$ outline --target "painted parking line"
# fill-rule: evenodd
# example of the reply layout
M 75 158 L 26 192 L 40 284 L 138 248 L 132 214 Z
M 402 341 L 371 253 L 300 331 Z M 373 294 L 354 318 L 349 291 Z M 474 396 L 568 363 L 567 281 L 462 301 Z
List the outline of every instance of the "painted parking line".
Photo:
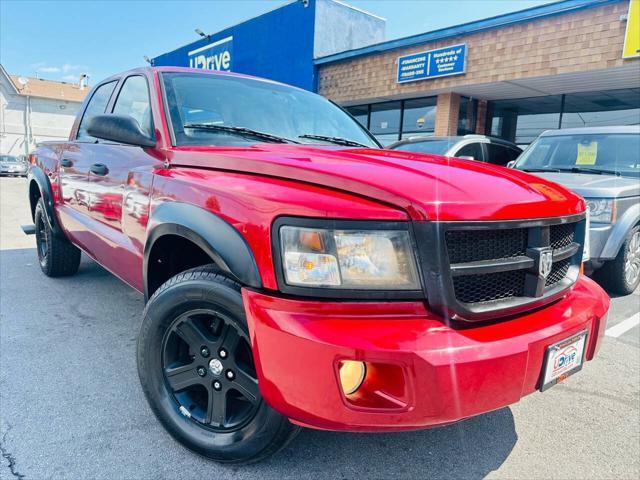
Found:
M 609 328 L 605 331 L 605 335 L 613 338 L 619 337 L 626 332 L 640 324 L 640 312 L 639 312 L 626 319 L 615 325 Z

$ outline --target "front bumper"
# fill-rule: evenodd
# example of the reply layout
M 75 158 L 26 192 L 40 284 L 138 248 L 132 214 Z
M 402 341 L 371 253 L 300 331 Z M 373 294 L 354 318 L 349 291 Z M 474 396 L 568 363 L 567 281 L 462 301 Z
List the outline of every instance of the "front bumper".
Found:
M 582 275 L 573 289 L 562 299 L 542 309 L 491 324 L 473 325 L 453 328 L 427 309 L 423 302 L 335 302 L 295 300 L 266 295 L 245 289 L 243 295 L 261 392 L 267 403 L 296 423 L 320 429 L 363 431 L 383 431 L 421 428 L 445 424 L 512 404 L 538 388 L 546 347 L 582 330 L 589 330 L 585 360 L 591 360 L 597 351 L 605 329 L 609 300 L 600 287 Z M 338 364 L 347 358 L 367 362 L 369 371 L 362 390 L 370 381 L 368 397 L 352 402 L 343 395 L 338 380 Z
M 603 251 L 613 229 L 613 225 L 609 224 L 591 223 L 589 230 L 589 257 L 591 261 L 596 262 L 600 260 L 605 260 L 602 256 Z

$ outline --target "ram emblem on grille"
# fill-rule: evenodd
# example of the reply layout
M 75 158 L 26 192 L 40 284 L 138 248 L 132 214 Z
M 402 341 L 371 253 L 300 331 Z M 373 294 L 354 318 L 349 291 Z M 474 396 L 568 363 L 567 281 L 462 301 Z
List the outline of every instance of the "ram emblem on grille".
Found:
M 540 250 L 539 271 L 539 275 L 546 279 L 551 272 L 553 263 L 553 251 L 550 249 L 546 249 L 541 251 Z

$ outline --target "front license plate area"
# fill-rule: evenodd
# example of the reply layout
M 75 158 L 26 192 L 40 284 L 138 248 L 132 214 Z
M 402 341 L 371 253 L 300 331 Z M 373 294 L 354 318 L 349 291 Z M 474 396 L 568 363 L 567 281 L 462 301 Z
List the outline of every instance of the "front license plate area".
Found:
M 543 368 L 542 380 L 540 390 L 544 391 L 567 378 L 582 369 L 584 357 L 587 335 L 587 331 L 583 331 L 572 336 L 566 339 L 547 347 Z

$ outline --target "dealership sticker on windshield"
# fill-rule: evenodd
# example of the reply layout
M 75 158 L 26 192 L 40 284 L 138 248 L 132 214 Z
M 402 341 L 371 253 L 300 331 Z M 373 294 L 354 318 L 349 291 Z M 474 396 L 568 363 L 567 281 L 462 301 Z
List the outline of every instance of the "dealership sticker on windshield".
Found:
M 581 370 L 583 364 L 585 348 L 587 336 L 587 331 L 584 331 L 564 340 L 548 347 L 546 352 L 543 370 L 543 378 L 540 390 L 544 391 L 558 383 L 564 380 L 571 375 Z
M 598 144 L 595 140 L 587 143 L 579 143 L 577 146 L 577 155 L 575 165 L 595 165 L 597 157 L 598 149 Z

